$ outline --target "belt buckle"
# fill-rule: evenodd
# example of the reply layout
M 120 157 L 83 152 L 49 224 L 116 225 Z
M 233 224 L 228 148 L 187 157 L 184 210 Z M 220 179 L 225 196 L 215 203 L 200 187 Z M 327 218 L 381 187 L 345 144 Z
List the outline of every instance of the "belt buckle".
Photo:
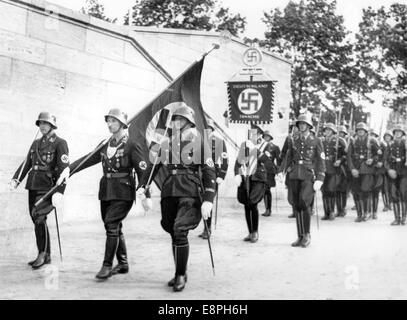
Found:
M 301 165 L 305 162 L 303 160 L 299 160 L 298 163 L 299 164 Z
M 172 175 L 176 175 L 177 171 L 178 170 L 175 169 L 171 170 Z
M 366 158 L 362 155 L 360 155 L 360 159 L 363 159 Z
M 111 173 L 107 173 L 106 176 L 106 178 L 111 178 L 112 177 Z
M 401 158 L 396 158 L 396 162 L 401 162 Z

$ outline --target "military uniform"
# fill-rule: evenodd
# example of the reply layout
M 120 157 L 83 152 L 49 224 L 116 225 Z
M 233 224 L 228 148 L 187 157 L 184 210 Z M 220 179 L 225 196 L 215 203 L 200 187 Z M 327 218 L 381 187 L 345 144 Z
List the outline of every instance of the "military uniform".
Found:
M 212 131 L 209 136 L 209 142 L 211 146 L 211 151 L 212 159 L 215 165 L 216 179 L 220 179 L 224 180 L 226 176 L 228 168 L 228 157 L 226 144 L 224 140 L 220 134 L 216 132 L 214 126 L 213 121 L 208 121 L 208 127 L 212 128 Z M 207 224 L 208 230 L 204 229 L 203 233 L 199 236 L 206 240 L 210 235 L 212 222 L 212 216 L 207 219 Z M 218 193 L 218 184 L 216 184 L 216 193 Z
M 310 241 L 310 226 L 311 206 L 315 195 L 314 186 L 315 181 L 323 182 L 325 175 L 325 157 L 321 140 L 316 137 L 312 137 L 309 132 L 307 136 L 301 133 L 293 139 L 288 148 L 288 152 L 289 156 L 287 161 L 288 167 L 288 177 L 290 186 L 289 189 L 296 212 L 296 216 L 298 239 L 291 245 L 305 247 L 309 245 Z M 297 124 L 304 121 L 312 128 L 312 121 L 305 115 L 298 116 Z
M 259 219 L 258 204 L 263 198 L 267 180 L 267 176 L 265 164 L 267 157 L 261 153 L 257 146 L 252 145 L 252 142 L 249 140 L 242 143 L 239 150 L 238 156 L 235 163 L 234 172 L 236 177 L 240 176 L 242 182 L 238 189 L 238 201 L 244 205 L 245 211 L 245 216 L 249 234 L 244 240 L 249 241 L 253 243 L 258 241 L 258 233 Z
M 178 145 L 173 144 L 173 139 L 169 139 L 169 147 L 164 160 L 157 163 L 151 176 L 152 182 L 158 171 L 162 168 L 168 171 L 168 175 L 162 185 L 161 192 L 161 227 L 170 234 L 172 241 L 172 248 L 175 264 L 175 277 L 168 284 L 175 291 L 180 291 L 185 288 L 187 264 L 189 256 L 189 248 L 188 233 L 199 225 L 201 218 L 201 207 L 204 202 L 214 202 L 216 183 L 216 175 L 214 163 L 211 157 L 205 158 L 206 155 L 211 155 L 210 145 L 197 143 L 198 133 L 194 127 L 181 129 Z M 179 107 L 173 112 L 173 117 L 178 116 L 185 117 L 191 125 L 195 126 L 194 111 L 184 103 L 180 103 Z M 144 173 L 138 188 L 144 188 L 149 181 L 150 172 L 154 169 L 151 163 Z M 196 152 L 187 146 L 195 142 L 197 147 L 201 147 L 201 152 Z M 177 136 L 177 132 L 171 131 L 168 137 Z M 161 155 L 165 154 L 162 149 Z
M 106 144 L 102 144 L 102 146 L 98 152 L 94 152 L 92 156 L 86 155 L 77 160 L 70 165 L 70 172 L 74 171 L 79 172 L 98 163 L 102 163 L 103 175 L 100 180 L 98 198 L 100 201 L 101 217 L 104 224 L 106 235 L 104 258 L 102 268 L 96 277 L 99 279 L 105 279 L 116 273 L 124 273 L 128 272 L 128 265 L 126 245 L 122 229 L 122 223 L 128 214 L 135 199 L 135 182 L 133 169 L 140 170 L 137 162 L 136 153 L 137 143 L 128 137 L 128 133 L 124 133 L 121 137 L 117 137 L 117 139 L 112 136 Z M 117 118 L 127 128 L 127 115 L 123 113 L 118 109 L 111 109 L 105 119 L 110 117 Z M 116 254 L 118 265 L 112 270 L 113 261 Z
M 350 194 L 352 182 L 352 177 L 347 161 L 347 156 L 342 159 L 341 165 L 341 169 L 344 174 L 344 178 L 338 191 L 339 195 L 338 200 L 340 199 L 341 203 L 340 208 L 342 209 L 338 212 L 338 216 L 345 217 L 346 215 L 347 200 Z M 346 126 L 342 125 L 338 128 L 339 133 L 343 133 L 342 137 L 345 141 L 346 145 L 345 153 L 347 154 L 350 141 L 353 139 L 347 132 Z
M 353 176 L 352 185 L 352 193 L 356 204 L 357 216 L 356 222 L 367 221 L 370 217 L 370 213 L 369 208 L 371 208 L 372 194 L 375 182 L 374 173 L 376 169 L 378 149 L 377 141 L 367 135 L 367 128 L 366 124 L 360 123 L 356 126 L 356 130 L 364 130 L 366 134 L 364 137 L 356 136 L 350 143 L 348 151 L 347 159 L 350 170 L 358 173 L 357 176 Z M 369 160 L 373 162 L 370 164 L 366 163 Z
M 28 172 L 28 176 L 25 188 L 29 191 L 29 208 L 30 216 L 35 227 L 35 233 L 37 246 L 39 255 L 37 259 L 29 263 L 34 268 L 39 268 L 45 263 L 50 263 L 51 259 L 51 248 L 49 232 L 47 225 L 47 216 L 54 208 L 50 197 L 46 198 L 38 207 L 34 209 L 34 204 L 45 195 L 48 191 L 54 187 L 61 173 L 69 164 L 69 152 L 67 142 L 63 139 L 57 136 L 53 130 L 50 133 L 33 142 L 31 146 L 25 162 L 18 168 L 13 177 L 19 183 L 23 180 Z M 36 123 L 38 127 L 41 120 L 50 123 L 55 130 L 56 128 L 55 117 L 45 112 L 40 114 Z M 62 186 L 55 191 L 63 193 L 66 187 Z
M 381 191 L 384 205 L 383 212 L 385 212 L 389 210 L 391 210 L 392 204 L 392 202 L 390 194 L 390 178 L 388 174 L 386 169 L 384 174 L 383 175 L 383 182 Z M 387 149 L 391 144 L 393 139 L 393 135 L 391 131 L 387 131 L 384 135 L 385 153 Z M 390 137 L 390 139 L 387 143 L 386 139 L 386 135 Z
M 332 136 L 329 138 L 322 138 L 322 140 L 325 156 L 325 163 L 326 169 L 324 183 L 321 190 L 322 191 L 323 199 L 324 214 L 323 220 L 333 220 L 335 217 L 334 213 L 335 211 L 335 204 L 337 205 L 338 215 L 343 215 L 344 210 L 342 196 L 344 192 L 346 192 L 345 186 L 346 174 L 342 166 L 346 159 L 346 140 L 336 136 Z M 332 123 L 328 123 L 325 127 L 325 129 L 330 129 L 335 135 L 336 129 Z M 339 160 L 341 165 L 335 167 L 335 162 Z
M 392 225 L 405 224 L 406 220 L 407 192 L 407 169 L 406 162 L 407 158 L 406 156 L 407 150 L 405 137 L 399 139 L 395 138 L 393 142 L 387 147 L 384 158 L 384 165 L 389 174 L 390 194 L 393 205 L 395 219 Z M 394 171 L 396 175 L 395 177 L 390 177 L 390 170 Z M 395 129 L 404 131 L 403 129 L 395 127 Z
M 267 175 L 267 179 L 264 196 L 264 200 L 266 211 L 262 216 L 270 216 L 272 207 L 272 194 L 270 189 L 276 186 L 275 176 L 277 173 L 277 165 L 279 160 L 280 154 L 280 148 L 276 145 L 270 141 L 269 142 L 263 141 L 259 148 L 260 151 L 264 160 Z M 263 136 L 268 135 L 272 138 L 269 131 L 265 131 Z
M 386 143 L 379 141 L 376 137 L 376 144 L 378 145 L 377 158 L 376 169 L 374 172 L 374 185 L 372 195 L 372 218 L 377 220 L 377 216 L 379 197 L 380 192 L 383 188 L 384 182 L 384 177 L 386 174 L 386 169 L 384 166 L 384 155 L 386 148 Z

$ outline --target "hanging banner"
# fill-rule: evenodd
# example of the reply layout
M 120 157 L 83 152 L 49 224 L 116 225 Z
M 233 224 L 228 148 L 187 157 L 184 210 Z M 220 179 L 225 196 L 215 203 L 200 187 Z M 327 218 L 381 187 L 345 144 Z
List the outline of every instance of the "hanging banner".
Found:
M 231 123 L 249 123 L 268 124 L 273 122 L 274 87 L 274 81 L 248 81 L 246 82 L 228 82 L 227 84 L 229 107 L 229 118 Z

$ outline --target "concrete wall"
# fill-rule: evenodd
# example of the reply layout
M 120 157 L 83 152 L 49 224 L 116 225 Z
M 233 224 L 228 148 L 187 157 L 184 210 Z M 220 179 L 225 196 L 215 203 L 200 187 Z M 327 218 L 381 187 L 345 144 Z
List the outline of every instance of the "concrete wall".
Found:
M 90 151 L 108 135 L 103 117 L 109 108 L 116 106 L 124 109 L 131 117 L 168 84 L 163 75 L 167 71 L 174 77 L 180 73 L 214 42 L 219 42 L 218 35 L 213 33 L 156 30 L 147 28 L 138 28 L 133 31 L 126 27 L 118 26 L 41 1 L 34 0 L 26 1 L 0 0 L 0 129 L 2 141 L 0 145 L 0 205 L 1 211 L 0 230 L 30 226 L 27 209 L 27 194 L 22 184 L 16 192 L 8 191 L 7 184 L 18 165 L 22 162 L 37 129 L 34 124 L 39 112 L 47 109 L 56 115 L 59 127 L 57 133 L 68 140 L 72 161 Z M 247 47 L 234 39 L 207 58 L 203 73 L 202 101 L 206 111 L 222 124 L 227 101 L 225 82 L 240 68 L 242 54 Z M 96 199 L 101 169 L 100 165 L 80 173 L 71 179 L 66 192 L 64 210 L 60 213 L 64 222 L 99 218 L 99 205 Z M 272 128 L 277 134 L 279 143 L 287 124 L 289 99 L 290 64 L 278 58 L 265 54 L 265 67 L 277 82 L 276 101 L 286 113 L 285 119 L 274 124 Z M 243 139 L 242 126 L 232 125 L 228 132 L 237 142 Z M 132 214 L 143 214 L 137 205 L 132 210 Z M 233 190 L 224 194 L 234 196 Z

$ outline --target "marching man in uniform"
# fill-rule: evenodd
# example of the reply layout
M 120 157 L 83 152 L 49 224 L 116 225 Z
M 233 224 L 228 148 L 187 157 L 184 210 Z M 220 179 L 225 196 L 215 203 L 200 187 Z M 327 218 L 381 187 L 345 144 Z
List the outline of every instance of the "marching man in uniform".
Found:
M 379 199 L 379 196 L 384 184 L 384 177 L 386 173 L 386 170 L 384 166 L 384 155 L 386 147 L 385 143 L 379 140 L 380 136 L 376 130 L 372 129 L 370 134 L 376 139 L 376 143 L 378 146 L 377 156 L 377 160 L 375 165 L 376 169 L 374 173 L 374 185 L 372 195 L 372 219 L 377 219 L 377 215 Z
M 368 129 L 366 123 L 361 122 L 356 125 L 356 136 L 350 143 L 348 150 L 348 164 L 352 174 L 353 179 L 352 186 L 352 191 L 356 205 L 357 215 L 355 222 L 367 221 L 370 217 L 370 208 L 369 201 L 371 204 L 372 198 L 371 192 L 372 193 L 374 185 L 374 173 L 376 169 L 375 166 L 377 159 L 378 146 L 376 140 L 372 138 L 368 135 Z
M 301 114 L 296 121 L 296 125 L 299 129 L 299 135 L 289 140 L 288 153 L 289 156 L 287 161 L 288 167 L 289 190 L 291 193 L 293 203 L 295 207 L 298 238 L 292 245 L 294 247 L 305 247 L 309 246 L 311 240 L 310 233 L 310 225 L 311 207 L 316 191 L 320 190 L 324 180 L 325 174 L 325 157 L 321 140 L 310 136 L 310 130 L 313 126 L 312 124 L 311 115 Z
M 224 140 L 219 133 L 215 132 L 215 125 L 212 119 L 207 119 L 207 124 L 209 129 L 211 130 L 211 134 L 209 136 L 209 142 L 211 146 L 212 154 L 212 159 L 215 165 L 216 175 L 216 193 L 218 193 L 219 187 L 224 180 L 228 169 L 228 156 L 227 151 L 226 144 Z M 207 220 L 207 224 L 208 230 L 204 228 L 203 232 L 198 236 L 206 240 L 211 234 L 212 214 Z
M 346 142 L 342 138 L 335 136 L 337 129 L 333 123 L 327 123 L 324 127 L 324 137 L 322 140 L 326 159 L 325 160 L 326 172 L 323 186 L 321 190 L 323 197 L 324 216 L 321 220 L 334 220 L 335 218 L 334 211 L 335 213 L 335 203 L 337 204 L 338 214 L 343 212 L 341 199 L 338 190 L 345 180 L 345 176 L 341 168 L 342 163 L 346 157 Z
M 238 188 L 238 201 L 244 205 L 245 213 L 245 217 L 249 233 L 243 240 L 248 242 L 255 243 L 258 241 L 259 236 L 258 232 L 259 220 L 258 203 L 263 199 L 267 178 L 265 163 L 267 156 L 260 151 L 260 148 L 263 142 L 261 136 L 262 132 L 260 128 L 256 126 L 257 133 L 254 139 L 248 139 L 241 144 L 235 164 L 234 170 L 235 176 L 235 183 Z M 255 145 L 252 140 L 253 140 L 259 143 Z
M 201 219 L 207 220 L 210 216 L 215 195 L 216 181 L 216 176 L 214 163 L 211 157 L 211 150 L 198 135 L 199 133 L 196 128 L 195 115 L 194 110 L 183 102 L 179 102 L 179 106 L 172 112 L 172 134 L 169 134 L 168 149 L 163 151 L 165 140 L 160 147 L 160 154 L 165 156 L 155 165 L 150 164 L 144 173 L 137 189 L 137 195 L 144 194 L 145 189 L 154 178 L 160 168 L 164 165 L 170 174 L 163 183 L 161 190 L 161 227 L 170 234 L 172 241 L 172 247 L 175 264 L 175 277 L 168 282 L 168 286 L 172 287 L 175 292 L 184 290 L 187 279 L 187 266 L 189 255 L 189 248 L 188 233 L 197 227 Z M 154 158 L 160 157 L 158 152 L 150 150 Z M 178 146 L 174 145 L 174 138 L 178 142 Z M 196 149 L 190 148 L 192 144 Z
M 34 206 L 37 201 L 51 189 L 54 187 L 62 172 L 65 168 L 69 166 L 69 154 L 67 142 L 63 139 L 57 136 L 55 132 L 57 128 L 56 117 L 48 112 L 41 112 L 36 123 L 42 135 L 40 139 L 33 141 L 26 159 L 20 167 L 16 171 L 10 184 L 12 189 L 16 189 L 21 182 L 28 173 L 26 188 L 29 192 L 28 194 L 29 212 L 34 225 L 38 254 L 36 259 L 28 263 L 33 269 L 37 269 L 46 264 L 51 263 L 51 248 L 49 232 L 47 225 L 47 216 L 61 200 L 65 187 L 61 185 L 57 190 L 57 192 L 53 194 L 51 199 L 47 198 L 35 208 Z
M 392 199 L 395 220 L 390 225 L 405 225 L 406 221 L 407 207 L 406 209 L 407 201 L 407 154 L 405 131 L 400 124 L 393 129 L 394 141 L 387 147 L 385 155 L 385 167 L 389 175 L 390 191 L 391 201 Z
M 392 201 L 390 195 L 390 183 L 388 174 L 386 168 L 386 172 L 384 175 L 384 179 L 382 191 L 382 196 L 384 204 L 383 212 L 387 212 L 387 211 L 391 210 L 392 205 Z M 392 131 L 388 130 L 389 131 L 386 131 L 383 137 L 386 146 L 385 151 L 392 143 L 393 139 L 393 135 Z
M 67 180 L 73 171 L 78 172 L 101 162 L 103 169 L 103 175 L 100 181 L 99 198 L 100 202 L 101 216 L 106 231 L 105 250 L 103 262 L 101 269 L 96 275 L 96 278 L 100 280 L 106 280 L 113 275 L 120 273 L 128 273 L 129 270 L 125 240 L 122 229 L 122 223 L 128 214 L 132 206 L 135 199 L 135 183 L 133 175 L 133 169 L 138 170 L 138 164 L 135 154 L 136 142 L 129 138 L 127 131 L 127 114 L 116 108 L 112 108 L 105 117 L 105 121 L 109 130 L 112 135 L 108 142 L 101 147 L 100 151 L 89 154 L 82 157 L 70 165 L 63 173 L 60 177 Z M 113 269 L 113 261 L 116 255 L 118 263 Z
M 266 211 L 262 216 L 271 216 L 272 202 L 272 194 L 270 188 L 276 187 L 275 175 L 277 174 L 277 162 L 280 156 L 280 148 L 276 145 L 272 143 L 273 138 L 267 129 L 263 134 L 264 141 L 260 147 L 260 152 L 264 154 L 265 158 L 265 166 L 267 174 L 267 181 L 264 196 L 264 200 Z

